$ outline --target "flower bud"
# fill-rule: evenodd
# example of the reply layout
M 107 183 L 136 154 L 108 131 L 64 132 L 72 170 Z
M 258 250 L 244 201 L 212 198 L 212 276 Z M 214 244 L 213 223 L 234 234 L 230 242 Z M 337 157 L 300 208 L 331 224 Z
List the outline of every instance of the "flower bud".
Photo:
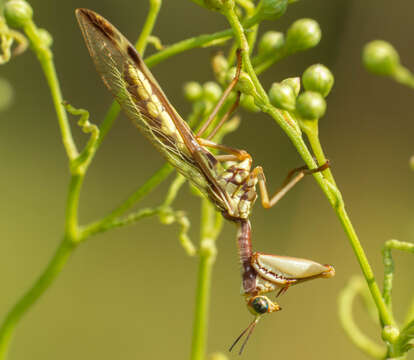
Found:
M 306 69 L 302 76 L 302 80 L 305 90 L 310 91 L 314 91 L 320 93 L 324 98 L 328 95 L 332 88 L 334 83 L 334 79 L 333 75 L 329 69 L 325 66 L 321 64 L 316 64 L 311 66 Z
M 262 36 L 258 45 L 258 52 L 262 54 L 265 54 L 280 51 L 283 47 L 285 42 L 283 33 L 274 31 L 268 31 Z
M 206 82 L 203 86 L 204 94 L 206 100 L 214 103 L 218 101 L 220 98 L 222 94 L 222 89 L 217 83 L 210 81 Z
M 225 354 L 221 353 L 214 353 L 209 356 L 208 360 L 229 360 L 229 359 Z
M 299 115 L 304 119 L 309 120 L 313 120 L 321 118 L 325 114 L 326 110 L 326 102 L 320 93 L 310 91 L 306 91 L 299 95 L 296 100 L 296 110 Z
M 316 46 L 319 42 L 321 38 L 321 30 L 318 23 L 314 20 L 305 18 L 306 19 L 300 19 L 294 22 L 290 27 L 287 32 L 286 41 L 286 47 L 292 52 L 298 51 L 302 51 Z
M 291 111 L 295 109 L 296 97 L 295 91 L 291 86 L 287 84 L 277 83 L 273 83 L 269 92 L 269 98 L 271 103 L 275 106 L 280 109 L 287 110 Z
M 255 16 L 262 20 L 275 20 L 282 16 L 286 12 L 288 4 L 288 0 L 262 0 L 257 10 Z
M 382 331 L 382 339 L 392 344 L 396 342 L 397 341 L 400 334 L 400 333 L 399 329 L 395 326 L 391 325 L 385 325 Z
M 241 106 L 242 106 L 246 109 L 253 112 L 258 112 L 260 111 L 259 107 L 255 104 L 254 97 L 251 95 L 242 94 L 241 97 L 240 102 Z
M 362 57 L 363 63 L 367 70 L 379 75 L 393 75 L 397 69 L 399 65 L 399 56 L 397 52 L 393 46 L 389 43 L 384 41 L 378 40 L 367 43 L 364 48 Z
M 46 47 L 50 47 L 53 43 L 53 38 L 49 32 L 45 29 L 41 28 L 37 30 L 39 38 L 40 38 L 42 42 Z
M 250 77 L 246 72 L 242 71 L 241 70 L 240 76 L 236 85 L 236 90 L 240 91 L 241 93 L 248 94 L 254 94 L 255 90 L 255 87 Z
M 411 155 L 410 162 L 410 166 L 413 171 L 414 169 L 414 154 L 412 157 Z
M 296 96 L 298 96 L 300 91 L 301 86 L 299 77 L 290 77 L 292 78 L 287 78 L 282 81 L 281 84 L 285 84 L 291 86 L 293 89 Z
M 215 74 L 220 74 L 228 70 L 228 62 L 225 56 L 221 53 L 218 53 L 213 57 L 212 62 L 212 67 Z
M 208 9 L 215 11 L 221 11 L 227 8 L 233 8 L 234 6 L 234 0 L 191 0 L 194 2 Z
M 187 100 L 191 102 L 193 102 L 201 98 L 202 94 L 203 94 L 203 90 L 202 86 L 198 83 L 194 81 L 190 82 L 189 82 L 184 85 L 184 94 Z
M 235 68 L 237 67 L 231 67 L 227 72 L 225 76 L 225 80 L 226 84 L 228 84 L 235 78 L 237 69 Z
M 5 110 L 12 104 L 14 96 L 14 92 L 12 87 L 10 83 L 5 79 L 4 78 L 0 78 L 0 111 L 4 111 Z
M 243 93 L 250 94 L 255 91 L 255 87 L 250 77 L 246 72 L 242 71 L 241 70 L 240 75 L 235 88 L 239 91 Z M 232 67 L 227 73 L 225 79 L 226 83 L 229 84 L 235 78 L 237 70 L 236 67 Z
M 5 3 L 4 9 L 4 15 L 9 26 L 20 28 L 26 25 L 32 18 L 33 14 L 33 10 L 29 3 L 23 0 L 12 0 Z

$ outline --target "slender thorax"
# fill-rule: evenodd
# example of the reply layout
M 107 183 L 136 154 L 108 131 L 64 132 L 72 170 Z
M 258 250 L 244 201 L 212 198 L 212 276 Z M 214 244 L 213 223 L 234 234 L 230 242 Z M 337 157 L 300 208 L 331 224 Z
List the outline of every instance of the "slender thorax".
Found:
M 240 50 L 237 54 L 238 62 L 235 76 L 223 93 L 215 108 L 196 134 L 190 128 L 171 104 L 153 76 L 136 50 L 124 36 L 110 23 L 100 15 L 88 9 L 77 9 L 76 13 L 86 44 L 105 85 L 111 92 L 127 116 L 149 140 L 162 156 L 213 202 L 224 217 L 239 225 L 238 242 L 239 252 L 242 265 L 242 291 L 246 299 L 248 307 L 256 316 L 254 322 L 245 330 L 250 334 L 261 315 L 281 310 L 279 305 L 263 295 L 273 291 L 284 292 L 290 286 L 307 280 L 335 275 L 332 266 L 319 264 L 309 260 L 284 257 L 252 252 L 250 223 L 248 219 L 257 196 L 256 185 L 259 185 L 262 205 L 266 208 L 272 207 L 296 184 L 306 175 L 325 170 L 330 165 L 326 163 L 315 169 L 304 167 L 291 170 L 281 188 L 270 198 L 262 168 L 258 166 L 252 169 L 252 157 L 245 151 L 212 142 L 212 138 L 237 107 L 240 99 L 239 92 L 235 102 L 207 137 L 202 137 L 215 119 L 221 107 L 236 85 L 240 75 L 242 66 Z M 212 155 L 211 148 L 220 151 L 220 155 Z

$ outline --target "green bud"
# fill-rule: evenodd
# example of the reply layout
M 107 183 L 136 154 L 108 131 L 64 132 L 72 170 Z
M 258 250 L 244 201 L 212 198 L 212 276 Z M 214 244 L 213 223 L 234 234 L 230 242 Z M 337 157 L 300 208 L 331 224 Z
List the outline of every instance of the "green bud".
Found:
M 32 18 L 33 14 L 33 10 L 29 3 L 23 0 L 11 0 L 5 3 L 4 10 L 4 15 L 9 26 L 20 28 L 26 25 Z
M 274 31 L 268 31 L 262 36 L 258 45 L 258 52 L 262 54 L 266 54 L 268 53 L 280 51 L 283 47 L 285 42 L 284 35 L 283 33 Z
M 37 30 L 39 36 L 43 44 L 45 44 L 46 47 L 50 47 L 53 43 L 53 38 L 49 32 L 45 29 L 41 28 Z
M 212 60 L 212 67 L 215 74 L 220 74 L 228 70 L 228 63 L 227 58 L 221 53 L 219 53 L 215 55 Z
M 414 169 L 414 154 L 410 159 L 410 166 L 413 171 Z
M 5 79 L 4 78 L 0 78 L 0 111 L 4 111 L 12 104 L 14 96 L 14 92 L 12 87 L 10 83 Z
M 300 91 L 301 85 L 300 78 L 298 77 L 293 77 L 291 78 L 287 78 L 282 81 L 281 84 L 285 84 L 291 86 L 293 89 L 296 96 L 298 96 Z
M 240 76 L 236 85 L 236 89 L 245 94 L 253 94 L 255 91 L 255 87 L 250 77 L 246 72 L 242 71 L 241 70 Z
M 235 68 L 237 67 L 231 67 L 227 72 L 225 76 L 225 80 L 226 84 L 228 84 L 235 78 L 237 69 Z
M 288 0 L 262 0 L 260 3 L 256 13 L 254 16 L 259 18 L 263 20 L 275 20 L 282 16 L 286 12 L 288 4 Z
M 244 108 L 252 112 L 259 112 L 260 110 L 260 109 L 255 103 L 254 97 L 251 95 L 242 94 L 241 96 L 240 103 Z
M 234 0 L 191 0 L 194 2 L 208 9 L 215 11 L 221 11 L 227 8 L 227 9 L 235 7 L 234 6 Z
M 208 360 L 229 360 L 229 359 L 225 354 L 221 353 L 215 353 L 211 354 L 208 358 Z
M 193 102 L 199 99 L 200 99 L 203 94 L 203 90 L 202 86 L 198 83 L 194 81 L 193 82 L 189 82 L 184 85 L 184 94 L 187 100 L 191 102 Z
M 394 74 L 398 67 L 400 62 L 399 56 L 397 52 L 393 46 L 389 43 L 384 41 L 379 40 L 375 40 L 366 44 L 363 50 L 362 58 L 364 66 L 366 67 L 366 69 L 376 74 L 381 75 L 389 76 Z
M 255 91 L 255 87 L 250 77 L 246 72 L 242 71 L 241 70 L 240 75 L 238 81 L 236 85 L 236 90 L 237 90 L 243 93 L 250 94 Z M 237 67 L 232 67 L 227 73 L 225 77 L 225 81 L 228 85 L 235 78 L 237 69 L 235 68 Z
M 316 64 L 311 66 L 306 69 L 302 76 L 302 80 L 305 90 L 319 92 L 324 98 L 328 95 L 332 88 L 334 83 L 334 79 L 333 75 L 329 69 L 325 66 L 321 64 Z
M 286 41 L 286 47 L 292 52 L 298 51 L 302 51 L 316 46 L 319 42 L 321 38 L 321 30 L 318 23 L 314 20 L 305 18 L 306 19 L 300 19 L 294 22 L 290 27 L 287 32 Z
M 397 341 L 400 334 L 400 333 L 399 329 L 395 326 L 391 325 L 388 325 L 384 327 L 382 331 L 382 339 L 392 344 L 396 342 Z
M 269 92 L 269 98 L 271 103 L 275 106 L 280 109 L 287 110 L 291 111 L 295 109 L 296 97 L 295 91 L 291 86 L 287 84 L 277 83 L 273 83 Z
M 313 120 L 321 118 L 325 114 L 327 105 L 325 100 L 320 93 L 310 91 L 306 91 L 299 95 L 296 100 L 296 110 L 299 115 L 304 119 L 309 120 Z
M 204 96 L 206 100 L 214 103 L 218 101 L 220 98 L 222 94 L 222 90 L 220 86 L 216 83 L 211 81 L 210 82 L 206 82 L 203 86 L 204 94 Z

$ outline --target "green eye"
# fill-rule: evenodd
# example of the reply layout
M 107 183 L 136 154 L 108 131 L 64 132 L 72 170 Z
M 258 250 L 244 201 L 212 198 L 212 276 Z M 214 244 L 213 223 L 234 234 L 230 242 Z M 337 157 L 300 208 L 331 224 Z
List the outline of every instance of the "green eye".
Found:
M 263 297 L 256 297 L 256 299 L 255 297 L 251 303 L 251 306 L 256 313 L 261 314 L 268 312 L 269 308 L 268 300 Z

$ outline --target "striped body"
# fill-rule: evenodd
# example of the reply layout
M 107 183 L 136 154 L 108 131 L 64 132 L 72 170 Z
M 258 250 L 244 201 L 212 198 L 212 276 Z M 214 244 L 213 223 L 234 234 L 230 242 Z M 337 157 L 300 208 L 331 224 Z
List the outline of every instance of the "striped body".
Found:
M 123 35 L 103 17 L 90 10 L 84 9 L 78 9 L 76 13 L 81 29 L 90 53 L 104 82 L 128 117 L 151 142 L 155 147 L 165 158 L 173 166 L 204 194 L 208 196 L 225 217 L 235 221 L 248 218 L 252 206 L 257 196 L 255 188 L 257 181 L 255 173 L 251 171 L 251 157 L 227 167 L 223 166 L 206 147 L 201 146 L 187 124 L 173 107 L 135 49 Z

